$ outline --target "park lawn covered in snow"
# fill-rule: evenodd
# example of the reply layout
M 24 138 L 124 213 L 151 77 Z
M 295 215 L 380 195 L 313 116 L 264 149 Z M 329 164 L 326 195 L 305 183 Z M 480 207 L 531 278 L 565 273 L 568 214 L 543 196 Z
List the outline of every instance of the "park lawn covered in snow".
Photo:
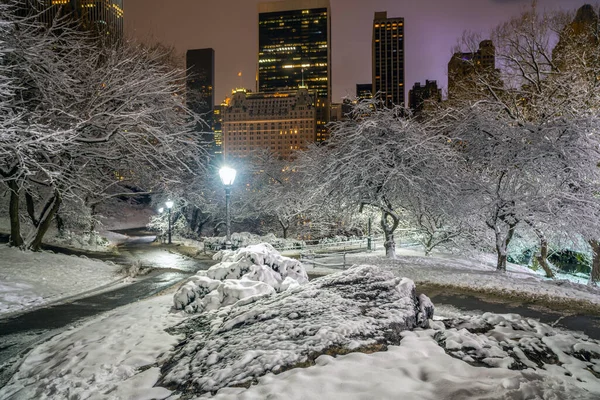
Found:
M 39 252 L 23 251 L 1 243 L 0 248 L 0 315 L 22 311 L 29 308 L 42 306 L 42 305 L 89 291 L 117 281 L 124 277 L 118 273 L 120 267 L 114 264 L 91 260 L 83 257 L 70 256 L 48 252 Z
M 548 279 L 539 273 L 524 266 L 508 263 L 506 274 L 496 272 L 494 255 L 478 254 L 470 254 L 471 258 L 461 257 L 456 255 L 435 253 L 431 256 L 425 257 L 422 252 L 412 249 L 399 249 L 395 261 L 384 257 L 382 252 L 347 254 L 347 262 L 355 264 L 372 264 L 388 269 L 399 276 L 410 278 L 417 284 L 432 284 L 444 287 L 452 287 L 475 293 L 485 293 L 505 297 L 512 297 L 544 303 L 551 307 L 567 308 L 572 310 L 583 309 L 600 311 L 600 288 L 566 279 Z M 325 272 L 330 273 L 332 269 L 323 269 L 318 267 L 308 271 L 314 273 Z
M 264 268 L 223 268 L 223 264 L 175 292 L 128 305 L 95 318 L 77 328 L 67 331 L 34 349 L 24 361 L 19 371 L 0 392 L 0 398 L 13 399 L 31 398 L 42 399 L 195 399 L 206 398 L 227 399 L 366 399 L 448 399 L 452 398 L 489 399 L 595 399 L 600 397 L 600 344 L 584 335 L 559 329 L 516 315 L 487 314 L 470 316 L 449 313 L 437 315 L 428 328 L 402 332 L 398 343 L 381 347 L 386 350 L 368 354 L 359 352 L 335 356 L 315 354 L 314 362 L 276 374 L 268 371 L 276 368 L 273 362 L 293 356 L 294 321 L 319 327 L 301 344 L 308 344 L 315 349 L 326 349 L 334 338 L 373 326 L 371 318 L 360 324 L 360 313 L 354 314 L 352 320 L 326 317 L 328 301 L 338 301 L 319 293 L 319 288 L 336 287 L 353 275 L 386 277 L 382 280 L 366 280 L 372 288 L 395 287 L 382 282 L 397 282 L 385 269 L 379 273 L 377 267 L 359 267 L 309 284 L 281 286 L 284 277 L 266 273 Z M 206 381 L 212 385 L 228 376 L 235 381 L 240 371 L 246 375 L 260 371 L 249 387 L 223 388 L 214 393 L 179 395 L 176 386 L 162 387 L 168 374 L 211 377 Z M 232 291 L 233 282 L 223 285 L 208 280 L 227 282 L 226 273 L 238 280 L 241 271 L 280 287 L 268 293 L 251 291 L 243 298 L 244 285 Z M 280 318 L 281 310 L 290 298 L 301 298 L 304 292 L 307 301 L 316 301 L 323 295 L 323 305 L 310 316 L 299 307 L 296 317 Z M 375 294 L 383 305 L 401 301 L 394 290 L 371 292 L 361 283 L 355 292 L 358 299 L 369 299 L 362 294 Z M 267 329 L 252 343 L 254 321 L 244 328 L 251 314 L 265 318 Z M 194 334 L 194 321 L 215 334 L 203 343 L 201 330 Z M 173 303 L 184 309 L 186 304 L 196 304 L 187 311 L 200 313 L 172 312 Z M 229 267 L 247 262 L 229 253 Z M 192 356 L 192 362 L 175 364 L 178 354 Z M 288 267 L 302 280 L 293 262 Z M 383 306 L 381 315 L 386 317 L 391 309 Z M 219 339 L 219 333 L 231 336 L 232 340 Z M 242 302 L 231 302 L 230 296 L 235 294 Z M 194 387 L 195 380 L 178 388 Z M 207 303 L 201 299 L 211 293 L 211 300 Z M 395 278 L 404 286 L 410 281 Z M 378 315 L 377 306 L 368 315 Z

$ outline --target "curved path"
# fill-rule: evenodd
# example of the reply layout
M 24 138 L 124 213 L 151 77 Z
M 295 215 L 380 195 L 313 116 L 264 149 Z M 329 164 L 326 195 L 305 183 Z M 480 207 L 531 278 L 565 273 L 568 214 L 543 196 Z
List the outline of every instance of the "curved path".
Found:
M 66 330 L 74 324 L 84 319 L 151 296 L 175 285 L 199 270 L 208 268 L 215 263 L 211 260 L 198 260 L 185 257 L 170 251 L 164 246 L 150 246 L 155 237 L 143 231 L 131 230 L 126 231 L 130 239 L 118 246 L 119 254 L 93 253 L 44 245 L 45 249 L 68 254 L 80 255 L 121 264 L 128 264 L 139 260 L 143 266 L 154 268 L 150 274 L 136 279 L 132 284 L 118 287 L 86 297 L 41 308 L 8 318 L 0 319 L 0 388 L 4 385 L 19 365 L 23 355 L 36 344 Z

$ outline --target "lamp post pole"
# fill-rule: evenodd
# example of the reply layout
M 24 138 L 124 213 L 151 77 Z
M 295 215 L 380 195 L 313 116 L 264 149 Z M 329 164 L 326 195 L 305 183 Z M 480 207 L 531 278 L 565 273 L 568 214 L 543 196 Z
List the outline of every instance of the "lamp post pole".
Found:
M 172 244 L 171 235 L 171 210 L 169 207 L 168 212 L 168 244 Z
M 235 169 L 229 167 L 223 166 L 219 171 L 220 178 L 225 188 L 226 198 L 226 237 L 225 248 L 229 250 L 232 248 L 231 237 L 231 228 L 230 205 L 231 189 L 235 179 L 236 173 Z
M 232 246 L 231 239 L 231 226 L 230 205 L 231 189 L 231 185 L 226 185 L 225 187 L 226 199 L 226 241 L 225 245 L 226 249 L 230 250 Z
M 367 244 L 367 248 L 370 252 L 372 249 L 372 244 L 371 227 L 372 229 L 371 221 L 371 217 L 369 217 L 368 220 L 368 231 Z
M 171 209 L 173 205 L 173 202 L 169 200 L 165 203 L 167 207 L 168 211 L 168 244 L 172 244 L 171 235 L 172 235 L 171 228 Z

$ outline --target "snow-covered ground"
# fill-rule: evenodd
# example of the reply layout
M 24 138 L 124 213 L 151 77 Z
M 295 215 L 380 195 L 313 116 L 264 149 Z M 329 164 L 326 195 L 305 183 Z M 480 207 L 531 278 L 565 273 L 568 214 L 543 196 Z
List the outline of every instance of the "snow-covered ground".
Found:
M 118 274 L 120 267 L 114 264 L 91 260 L 86 258 L 43 252 L 22 251 L 4 244 L 0 244 L 0 315 L 21 311 L 25 309 L 39 306 L 68 297 L 83 293 L 123 279 L 123 276 Z
M 307 368 L 295 368 L 278 374 L 266 373 L 248 388 L 225 388 L 212 395 L 181 397 L 172 390 L 156 384 L 161 382 L 160 366 L 168 360 L 174 347 L 184 336 L 164 330 L 195 317 L 182 311 L 172 311 L 173 293 L 129 305 L 105 314 L 60 335 L 34 349 L 24 361 L 19 371 L 0 392 L 2 399 L 196 399 L 213 397 L 217 399 L 341 399 L 448 399 L 453 398 L 490 399 L 596 399 L 600 397 L 600 344 L 581 334 L 565 331 L 516 315 L 457 315 L 450 310 L 438 310 L 430 328 L 403 332 L 400 345 L 389 345 L 386 350 L 371 354 L 355 353 L 334 357 L 322 354 Z M 410 273 L 420 281 L 441 282 L 457 273 L 450 283 L 472 282 L 490 275 L 483 283 L 498 290 L 521 288 L 540 283 L 540 278 L 514 267 L 506 277 L 492 278 L 491 266 L 457 259 L 415 258 L 412 265 L 407 258 L 394 262 L 380 262 L 388 268 Z M 596 295 L 581 288 L 564 290 L 564 284 L 546 292 L 550 295 L 562 296 L 585 293 L 592 298 Z M 224 321 L 224 312 L 230 312 L 243 305 L 222 303 L 219 310 L 210 311 L 215 318 L 213 325 Z M 273 335 L 261 335 L 262 339 L 274 344 L 280 336 L 276 332 L 292 332 L 286 327 L 268 326 Z M 252 356 L 231 367 L 244 371 L 243 363 L 261 364 L 260 354 Z M 340 324 L 338 319 L 320 318 L 319 323 L 325 328 Z M 204 367 L 219 361 L 215 354 L 205 354 Z M 329 335 L 321 335 L 321 340 L 330 341 Z M 368 257 L 370 265 L 379 258 Z M 288 296 L 285 291 L 272 296 Z M 235 359 L 235 354 L 229 354 L 228 359 Z M 248 351 L 242 346 L 236 351 Z
M 566 304 L 575 300 L 595 306 L 600 306 L 600 288 L 566 279 L 547 279 L 539 272 L 534 271 L 524 266 L 509 263 L 505 274 L 495 272 L 495 256 L 486 254 L 473 254 L 468 258 L 447 254 L 436 254 L 427 258 L 417 249 L 399 249 L 397 260 L 390 260 L 384 257 L 384 253 L 380 251 L 369 253 L 351 253 L 346 255 L 346 259 L 349 264 L 371 264 L 390 269 L 397 275 L 410 278 L 416 283 L 431 283 L 443 286 L 450 286 L 480 292 L 486 292 L 509 296 L 516 295 L 533 299 L 544 299 Z M 307 270 L 311 273 L 331 273 L 331 269 L 317 267 Z
M 389 345 L 387 350 L 371 354 L 355 353 L 335 357 L 321 355 L 307 368 L 294 368 L 279 374 L 267 373 L 248 388 L 225 388 L 212 395 L 180 397 L 173 390 L 154 385 L 161 382 L 160 368 L 171 356 L 170 352 L 183 338 L 182 334 L 164 332 L 179 323 L 195 318 L 182 311 L 174 312 L 171 308 L 175 296 L 171 293 L 129 305 L 105 314 L 62 334 L 39 346 L 30 353 L 15 376 L 0 392 L 1 399 L 196 399 L 213 397 L 217 399 L 372 399 L 459 399 L 600 399 L 600 344 L 582 334 L 560 330 L 520 316 L 489 314 L 465 316 L 446 309 L 436 310 L 436 319 L 429 328 L 403 333 L 400 345 Z M 548 282 L 535 273 L 518 266 L 511 266 L 507 275 L 495 274 L 492 259 L 469 260 L 448 256 L 427 258 L 404 253 L 397 261 L 389 261 L 376 254 L 348 255 L 349 261 L 379 265 L 399 276 L 405 276 L 417 282 L 428 282 L 503 292 L 524 291 L 532 296 L 536 293 L 559 299 L 582 298 L 594 304 L 600 304 L 597 289 L 566 282 L 559 284 Z M 220 309 L 212 311 L 216 324 L 242 304 L 220 302 Z M 278 332 L 291 332 L 287 326 L 268 326 L 273 335 L 261 335 L 262 340 L 278 341 Z M 255 357 L 245 359 L 239 363 L 260 363 L 260 353 L 254 353 Z M 318 323 L 339 326 L 340 320 L 323 318 Z M 197 365 L 210 365 L 219 359 L 213 355 Z M 274 291 L 271 296 L 288 295 Z M 228 360 L 235 359 L 235 354 L 228 354 Z M 327 334 L 321 340 L 330 340 Z
M 177 344 L 178 338 L 165 332 L 165 329 L 183 320 L 184 316 L 170 312 L 173 294 L 156 297 L 128 305 L 99 316 L 76 328 L 57 336 L 33 350 L 25 360 L 11 382 L 0 390 L 0 398 L 18 400 L 28 399 L 49 400 L 70 399 L 163 399 L 171 392 L 165 389 L 152 387 L 159 377 L 159 368 L 153 366 L 157 358 Z

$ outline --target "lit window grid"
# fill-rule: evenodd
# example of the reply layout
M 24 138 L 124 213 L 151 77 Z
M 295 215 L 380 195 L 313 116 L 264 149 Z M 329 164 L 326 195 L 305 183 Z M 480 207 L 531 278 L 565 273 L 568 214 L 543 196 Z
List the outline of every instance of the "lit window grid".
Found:
M 328 98 L 331 85 L 329 77 L 329 23 L 328 12 L 326 8 L 285 11 L 259 14 L 259 91 L 266 91 L 284 89 L 296 89 L 302 82 L 302 75 L 304 71 L 304 82 L 310 90 L 316 90 L 319 96 Z
M 308 144 L 316 140 L 316 111 L 314 107 L 307 107 L 302 110 L 292 109 L 284 115 L 278 115 L 274 110 L 281 110 L 274 105 L 278 101 L 276 97 L 264 99 L 252 99 L 260 113 L 251 116 L 249 112 L 237 113 L 233 109 L 223 110 L 222 137 L 222 145 L 223 153 L 226 158 L 247 156 L 252 152 L 259 149 L 268 149 L 284 158 L 290 158 L 296 150 L 305 149 Z
M 122 4 L 122 0 L 75 0 L 74 2 L 70 0 L 46 0 L 46 9 L 39 15 L 42 22 L 48 25 L 52 24 L 57 14 L 62 8 L 66 8 L 66 12 L 72 11 L 72 6 L 74 5 L 82 19 L 85 25 L 94 26 L 102 34 L 109 35 L 117 40 L 123 38 L 123 19 L 124 13 Z
M 383 20 L 374 20 L 373 27 L 373 58 L 372 63 L 373 79 L 373 92 L 376 93 L 380 92 L 387 106 L 404 104 L 404 61 L 404 22 L 403 18 L 392 18 Z

